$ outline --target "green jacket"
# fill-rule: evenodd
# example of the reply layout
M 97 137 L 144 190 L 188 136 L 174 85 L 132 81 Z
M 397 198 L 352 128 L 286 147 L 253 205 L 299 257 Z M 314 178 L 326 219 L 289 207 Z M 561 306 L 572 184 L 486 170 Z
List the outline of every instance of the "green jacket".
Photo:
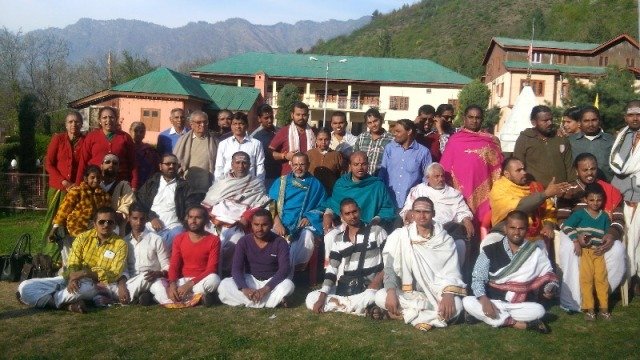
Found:
M 513 156 L 523 161 L 527 172 L 533 176 L 535 180 L 541 183 L 546 187 L 555 176 L 556 183 L 575 180 L 575 172 L 572 167 L 572 162 L 573 158 L 570 143 L 568 139 L 554 135 L 549 138 L 544 138 L 532 127 L 521 132 L 516 142 L 513 154 Z

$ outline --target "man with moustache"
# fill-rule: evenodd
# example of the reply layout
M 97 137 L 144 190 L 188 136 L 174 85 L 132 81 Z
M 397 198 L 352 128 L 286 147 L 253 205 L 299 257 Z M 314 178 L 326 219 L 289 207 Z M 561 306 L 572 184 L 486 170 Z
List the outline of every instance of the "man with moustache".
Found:
M 515 143 L 513 157 L 520 159 L 524 164 L 529 174 L 533 176 L 534 180 L 541 183 L 546 187 L 554 177 L 557 183 L 571 181 L 575 180 L 575 174 L 572 168 L 573 157 L 570 142 L 567 138 L 558 136 L 553 124 L 553 116 L 550 108 L 543 105 L 538 105 L 533 108 L 530 117 L 533 127 L 522 131 Z
M 186 117 L 183 109 L 175 108 L 170 111 L 170 121 L 172 126 L 170 128 L 163 131 L 158 135 L 157 146 L 158 153 L 162 156 L 166 153 L 173 153 L 173 150 L 178 141 L 181 136 L 191 129 L 186 124 Z
M 111 207 L 116 210 L 116 233 L 121 236 L 124 236 L 129 210 L 129 209 L 135 198 L 133 191 L 128 181 L 122 180 L 118 180 L 119 166 L 119 158 L 114 154 L 107 154 L 104 159 L 101 165 L 102 175 L 102 179 L 100 185 L 103 191 L 109 194 L 111 199 Z
M 597 158 L 598 172 L 598 178 L 610 182 L 613 177 L 613 173 L 609 165 L 609 156 L 615 139 L 614 136 L 603 131 L 601 124 L 600 113 L 598 109 L 592 106 L 586 106 L 580 110 L 578 117 L 581 131 L 569 136 L 569 138 L 574 161 L 581 153 L 588 153 L 593 155 Z
M 290 114 L 292 122 L 278 131 L 269 146 L 269 150 L 274 158 L 282 164 L 281 175 L 285 175 L 291 172 L 292 168 L 290 164 L 294 155 L 299 152 L 304 153 L 316 146 L 315 134 L 312 128 L 308 125 L 309 109 L 308 105 L 297 100 L 293 105 L 292 110 Z
M 265 179 L 265 187 L 268 189 L 273 182 L 281 174 L 281 163 L 275 160 L 271 151 L 269 151 L 269 145 L 280 128 L 274 125 L 274 112 L 272 107 L 267 104 L 262 104 L 257 111 L 258 121 L 261 125 L 250 135 L 252 137 L 260 142 L 263 148 L 264 157 Z
M 331 120 L 330 124 L 332 129 L 330 147 L 333 150 L 341 152 L 346 158 L 353 152 L 353 148 L 358 138 L 346 130 L 347 125 L 346 114 L 341 111 L 334 111 L 331 116 Z

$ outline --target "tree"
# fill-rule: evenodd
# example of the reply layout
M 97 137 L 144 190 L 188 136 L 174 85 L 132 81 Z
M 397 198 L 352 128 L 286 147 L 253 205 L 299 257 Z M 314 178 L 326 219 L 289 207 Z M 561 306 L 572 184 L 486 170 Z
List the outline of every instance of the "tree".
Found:
M 394 53 L 393 48 L 393 43 L 392 36 L 389 30 L 385 28 L 380 33 L 378 36 L 378 45 L 380 52 L 380 57 L 392 57 Z
M 287 125 L 291 122 L 290 113 L 292 112 L 294 103 L 300 99 L 298 87 L 290 83 L 285 85 L 284 85 L 282 89 L 278 92 L 277 99 L 278 110 L 276 116 L 278 126 L 283 126 Z
M 638 97 L 634 85 L 635 78 L 631 72 L 617 67 L 610 66 L 607 69 L 604 76 L 598 78 L 592 86 L 586 84 L 580 83 L 573 78 L 569 77 L 569 87 L 568 96 L 562 101 L 568 106 L 579 106 L 592 105 L 597 95 L 599 99 L 599 108 L 601 117 L 602 125 L 605 131 L 612 131 L 621 128 L 624 124 L 623 116 L 625 105 L 630 101 Z
M 455 122 L 456 126 L 460 126 L 462 122 L 463 110 L 470 105 L 478 105 L 483 109 L 487 109 L 489 101 L 490 93 L 488 86 L 479 80 L 476 79 L 463 87 L 458 96 L 458 112 Z
M 121 84 L 127 82 L 150 72 L 154 70 L 156 67 L 151 65 L 148 59 L 135 56 L 124 50 L 122 53 L 122 60 L 112 59 L 113 67 L 113 80 L 114 84 Z
M 38 100 L 36 96 L 32 94 L 25 94 L 20 100 L 18 107 L 18 113 L 19 135 L 20 140 L 18 166 L 19 164 L 19 171 L 23 173 L 36 173 L 36 152 L 35 127 L 38 116 L 38 112 L 36 108 L 38 104 Z

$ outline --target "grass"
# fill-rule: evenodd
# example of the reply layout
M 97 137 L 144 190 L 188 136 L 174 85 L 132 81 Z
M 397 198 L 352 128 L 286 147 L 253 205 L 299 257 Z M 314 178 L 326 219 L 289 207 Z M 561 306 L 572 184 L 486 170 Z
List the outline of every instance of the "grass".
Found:
M 636 299 L 628 307 L 614 306 L 612 322 L 585 323 L 581 315 L 566 315 L 556 306 L 551 308 L 546 319 L 553 331 L 550 335 L 510 329 L 494 329 L 482 324 L 453 326 L 424 334 L 398 321 L 377 321 L 341 314 L 314 315 L 304 307 L 304 301 L 308 288 L 299 285 L 288 309 L 255 310 L 218 305 L 211 308 L 198 307 L 179 310 L 170 310 L 158 307 L 125 306 L 93 311 L 84 316 L 58 311 L 29 309 L 17 303 L 14 296 L 17 284 L 2 282 L 0 288 L 0 357 L 27 359 L 41 358 L 124 359 L 155 358 L 180 359 L 184 358 L 223 359 L 250 358 L 254 359 L 345 358 L 523 358 L 607 358 L 626 359 L 637 358 L 637 337 L 640 332 L 640 302 Z M 22 213 L 0 218 L 0 249 L 8 248 L 4 243 L 24 231 L 37 233 L 42 214 Z

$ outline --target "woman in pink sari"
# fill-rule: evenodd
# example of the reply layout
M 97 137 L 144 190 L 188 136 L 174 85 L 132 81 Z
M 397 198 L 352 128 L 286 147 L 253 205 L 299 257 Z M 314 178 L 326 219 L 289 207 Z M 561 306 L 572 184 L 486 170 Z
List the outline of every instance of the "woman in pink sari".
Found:
M 504 158 L 501 149 L 498 139 L 489 133 L 480 132 L 483 119 L 483 109 L 476 105 L 470 105 L 465 110 L 463 128 L 449 138 L 440 162 L 447 174 L 452 186 L 461 192 L 474 215 L 477 227 L 485 218 L 490 219 L 489 192 L 494 181 L 500 177 L 500 167 Z

